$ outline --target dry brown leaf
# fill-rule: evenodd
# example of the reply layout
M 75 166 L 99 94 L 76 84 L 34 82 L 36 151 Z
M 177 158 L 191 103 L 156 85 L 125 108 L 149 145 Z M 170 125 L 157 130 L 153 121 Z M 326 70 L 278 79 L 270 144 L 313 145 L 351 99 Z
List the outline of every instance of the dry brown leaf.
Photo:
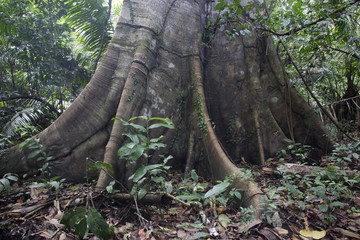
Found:
M 186 232 L 182 229 L 179 229 L 177 232 L 177 237 L 181 239 L 185 239 L 186 235 L 187 236 Z
M 289 235 L 288 234 L 288 230 L 284 229 L 280 227 L 275 227 L 274 230 L 281 236 Z
M 66 233 L 62 233 L 59 238 L 59 240 L 65 240 L 67 238 Z
M 341 231 L 339 232 L 348 237 L 349 237 L 357 239 L 360 239 L 360 235 L 350 231 L 343 229 L 338 229 Z
M 261 169 L 265 172 L 263 173 L 269 174 L 273 174 L 274 172 L 274 168 L 264 167 Z
M 360 218 L 360 213 L 352 213 L 354 214 L 349 214 L 349 217 L 355 219 Z

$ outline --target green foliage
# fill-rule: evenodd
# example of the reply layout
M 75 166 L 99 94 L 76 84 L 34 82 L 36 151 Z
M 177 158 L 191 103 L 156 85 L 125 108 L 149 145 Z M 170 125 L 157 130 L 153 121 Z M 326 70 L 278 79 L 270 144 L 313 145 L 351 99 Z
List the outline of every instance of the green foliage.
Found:
M 31 188 L 36 188 L 43 187 L 49 189 L 49 190 L 54 189 L 55 189 L 56 193 L 56 199 L 58 198 L 58 194 L 60 189 L 63 187 L 62 184 L 62 183 L 67 179 L 63 178 L 59 180 L 57 180 L 61 177 L 57 176 L 56 177 L 52 177 L 50 180 L 42 179 L 41 178 L 42 182 L 40 183 L 36 183 L 29 186 Z
M 300 143 L 295 143 L 290 139 L 284 139 L 285 142 L 289 144 L 288 145 L 286 148 L 287 149 L 281 149 L 277 154 L 278 159 L 279 157 L 279 161 L 283 161 L 285 157 L 289 157 L 290 156 L 294 159 L 301 162 L 301 163 L 306 159 L 313 148 L 311 146 Z
M 284 63 L 291 82 L 295 85 L 300 93 L 315 107 L 315 101 L 310 97 L 309 90 L 323 104 L 330 108 L 334 107 L 340 117 L 342 113 L 336 107 L 337 101 L 341 100 L 344 105 L 355 107 L 352 99 L 345 99 L 358 96 L 358 90 L 360 71 L 360 52 L 358 47 L 360 43 L 359 18 L 360 9 L 357 1 L 348 0 L 342 1 L 313 1 L 291 0 L 266 1 L 262 4 L 246 3 L 236 0 L 229 1 L 217 0 L 214 10 L 218 11 L 218 15 L 213 22 L 208 22 L 205 27 L 203 40 L 207 45 L 212 40 L 215 30 L 225 25 L 225 31 L 230 39 L 243 36 L 249 35 L 256 31 L 260 31 L 265 35 L 271 35 Z M 353 113 L 351 120 L 355 121 L 355 113 Z
M 283 175 L 283 179 L 281 180 L 282 186 L 277 189 L 278 192 L 285 191 L 287 195 L 287 201 L 296 205 L 302 210 L 306 210 L 308 205 L 312 205 L 316 202 L 320 202 L 316 206 L 319 211 L 323 213 L 324 219 L 330 223 L 335 217 L 332 212 L 338 208 L 344 208 L 345 206 L 342 201 L 344 199 L 351 199 L 354 195 L 354 186 L 360 183 L 359 175 L 353 178 L 349 178 L 345 173 L 337 172 L 338 168 L 329 167 L 326 171 L 317 171 L 311 174 L 303 176 L 297 175 Z
M 152 164 L 144 166 L 144 165 L 139 168 L 129 179 L 133 181 L 134 184 L 130 193 L 133 195 L 136 195 L 139 200 L 143 198 L 148 192 L 153 191 L 164 191 L 168 193 L 172 193 L 173 189 L 171 182 L 172 181 L 166 180 L 168 171 L 170 168 L 170 166 L 166 166 L 167 161 L 173 157 L 171 155 L 163 160 L 163 163 L 159 164 Z
M 218 181 L 211 189 L 207 190 L 208 186 L 207 182 L 202 183 L 197 180 L 199 180 L 198 176 L 194 170 L 192 170 L 190 179 L 184 179 L 182 183 L 175 188 L 178 190 L 176 198 L 187 201 L 191 204 L 204 205 L 204 206 L 210 203 L 219 204 L 226 207 L 229 203 L 239 201 L 242 197 L 240 189 L 234 188 L 230 188 L 232 183 L 239 176 L 230 176 L 226 177 L 223 181 Z
M 90 207 L 87 209 L 80 207 L 75 209 L 71 209 L 67 212 L 64 215 L 60 222 L 60 223 L 66 225 L 64 226 L 70 229 L 76 226 L 75 230 L 75 234 L 81 239 L 85 238 L 90 230 L 96 236 L 100 238 L 105 240 L 112 239 L 111 234 L 111 230 L 105 220 L 98 211 L 94 208 Z
M 49 162 L 52 158 L 51 156 L 47 156 L 46 152 L 42 150 L 43 146 L 40 142 L 40 138 L 28 138 L 20 147 L 20 149 L 28 153 L 27 158 L 31 159 L 35 158 L 41 167 L 39 170 L 44 177 L 48 177 L 51 173 L 51 167 L 49 166 Z
M 149 118 L 145 116 L 141 116 L 137 117 L 133 117 L 126 121 L 119 119 L 115 119 L 121 121 L 124 126 L 132 127 L 133 131 L 122 134 L 130 140 L 130 142 L 125 144 L 118 150 L 118 154 L 121 159 L 125 159 L 127 162 L 127 166 L 135 163 L 140 160 L 143 160 L 143 165 L 128 179 L 133 181 L 134 184 L 131 191 L 131 195 L 135 195 L 141 200 L 150 190 L 159 190 L 171 193 L 172 189 L 171 182 L 166 180 L 165 176 L 170 167 L 171 166 L 166 166 L 167 161 L 171 159 L 173 156 L 164 157 L 163 162 L 159 164 L 152 164 L 148 165 L 148 161 L 151 156 L 151 151 L 155 151 L 166 146 L 166 145 L 160 142 L 164 138 L 162 136 L 155 138 L 150 138 L 150 130 L 162 127 L 170 129 L 175 129 L 174 125 L 170 119 L 157 117 Z M 145 127 L 139 124 L 135 123 L 136 120 L 145 121 Z
M 0 194 L 3 194 L 1 193 L 6 192 L 8 195 L 11 191 L 11 181 L 17 182 L 18 180 L 18 176 L 16 174 L 8 173 L 7 172 L 0 180 Z
M 66 6 L 70 9 L 66 17 L 66 21 L 75 31 L 81 39 L 84 45 L 88 50 L 94 52 L 96 56 L 100 50 L 102 38 L 104 33 L 104 22 L 107 18 L 108 11 L 109 7 L 103 5 L 104 1 L 92 0 L 83 1 L 73 0 L 66 0 Z M 113 28 L 110 21 L 107 21 L 106 27 L 109 31 L 105 31 L 105 45 L 106 47 L 110 41 L 112 32 L 113 32 Z M 107 49 L 104 47 L 103 52 Z
M 78 93 L 81 88 L 85 86 L 90 77 L 90 73 L 88 70 L 89 60 L 84 54 L 73 52 L 72 30 L 63 20 L 68 10 L 63 1 L 54 0 L 44 1 L 20 0 L 3 0 L 0 6 L 0 76 L 2 84 L 0 86 L 0 119 L 1 131 L 8 136 L 14 137 L 16 129 L 29 125 L 46 127 L 65 109 Z
M 174 129 L 174 125 L 169 118 L 158 118 L 160 117 L 149 118 L 145 116 L 140 116 L 138 117 L 133 117 L 127 121 L 120 119 L 114 119 L 121 121 L 123 125 L 131 127 L 135 130 L 131 132 L 123 133 L 123 135 L 129 138 L 130 142 L 124 145 L 118 150 L 118 154 L 121 159 L 127 159 L 127 165 L 133 164 L 142 157 L 145 161 L 145 165 L 147 165 L 148 159 L 151 157 L 150 152 L 166 146 L 166 145 L 160 142 L 163 138 L 163 136 L 156 138 L 150 138 L 150 130 L 156 128 L 163 127 L 171 129 Z M 142 119 L 146 121 L 145 127 L 141 125 L 134 123 L 133 121 Z
M 351 164 L 355 159 L 355 161 L 359 160 L 360 152 L 360 143 L 359 141 L 354 143 L 342 144 L 336 143 L 334 147 L 336 147 L 335 148 L 329 158 L 329 160 L 335 163 L 338 167 L 342 168 L 346 167 Z
M 276 212 L 279 205 L 280 205 L 279 201 L 280 197 L 280 195 L 277 191 L 279 190 L 275 189 L 269 189 L 267 197 L 263 198 L 263 202 L 261 204 L 263 212 L 262 217 L 264 219 L 270 224 L 272 223 L 272 218 L 271 220 L 272 215 Z
M 197 112 L 198 120 L 198 126 L 202 133 L 206 135 L 207 135 L 208 131 L 207 126 L 207 122 L 211 120 L 209 119 L 204 119 L 204 115 L 203 110 L 204 106 L 203 106 L 201 94 L 198 92 L 197 91 L 195 103 L 195 107 Z

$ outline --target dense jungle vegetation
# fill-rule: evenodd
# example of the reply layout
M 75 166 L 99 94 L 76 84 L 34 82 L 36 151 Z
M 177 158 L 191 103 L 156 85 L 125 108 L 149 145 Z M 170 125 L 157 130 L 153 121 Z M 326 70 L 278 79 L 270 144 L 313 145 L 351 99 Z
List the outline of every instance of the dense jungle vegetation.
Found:
M 138 206 L 136 199 L 131 211 L 115 204 L 113 199 L 125 201 L 114 187 L 115 180 L 107 187 L 107 195 L 94 194 L 94 201 L 102 202 L 101 207 L 88 206 L 66 211 L 67 206 L 52 206 L 52 216 L 49 210 L 37 215 L 46 219 L 36 227 L 29 210 L 24 208 L 28 215 L 20 220 L 7 220 L 10 203 L 24 204 L 30 200 L 39 203 L 44 197 L 58 201 L 59 197 L 84 201 L 78 196 L 87 192 L 92 182 L 81 185 L 72 185 L 64 180 L 51 175 L 46 162 L 52 156 L 46 156 L 37 140 L 28 140 L 48 126 L 67 109 L 89 81 L 107 48 L 114 30 L 123 1 L 107 0 L 0 0 L 0 158 L 10 147 L 25 141 L 24 148 L 33 149 L 33 156 L 45 162 L 38 176 L 20 176 L 9 173 L 0 177 L 0 236 L 25 236 L 29 239 L 51 238 L 64 231 L 57 239 L 92 237 L 88 232 L 104 239 L 130 239 L 135 236 L 139 239 L 219 239 L 223 238 L 240 239 L 336 239 L 360 239 L 360 197 L 359 193 L 360 143 L 359 137 L 360 121 L 360 0 L 287 0 L 265 1 L 266 11 L 253 11 L 253 23 L 243 22 L 239 17 L 247 14 L 245 10 L 253 8 L 254 4 L 248 4 L 244 9 L 238 7 L 240 0 L 227 1 L 217 0 L 216 10 L 221 11 L 216 21 L 207 23 L 203 38 L 204 46 L 210 43 L 215 29 L 226 23 L 232 24 L 233 29 L 226 32 L 229 38 L 244 36 L 254 29 L 266 35 L 271 35 L 283 62 L 290 82 L 316 111 L 336 142 L 333 152 L 314 160 L 310 154 L 312 147 L 284 139 L 289 145 L 267 161 L 264 166 L 241 166 L 244 173 L 258 183 L 268 198 L 266 213 L 260 221 L 252 216 L 256 209 L 239 207 L 235 209 L 231 204 L 235 198 L 242 198 L 239 189 L 229 189 L 232 177 L 213 185 L 193 171 L 186 178 L 176 171 L 170 171 L 166 163 L 150 165 L 137 171 L 132 177 L 135 186 L 130 193 L 142 199 L 149 192 L 160 191 L 162 195 L 149 200 L 153 206 Z M 169 119 L 150 119 L 140 116 L 148 123 L 144 127 L 117 119 L 141 131 L 129 136 L 135 146 L 143 128 L 145 133 L 152 127 L 174 128 Z M 321 167 L 321 170 L 308 168 L 289 173 L 286 169 L 278 167 L 284 163 Z M 147 152 L 172 143 L 161 143 L 162 139 L 146 139 L 155 145 L 149 144 L 141 155 L 147 157 Z M 219 223 L 214 229 L 207 226 L 206 221 L 199 220 L 204 212 L 212 216 L 210 221 Z M 131 149 L 125 146 L 119 150 L 119 154 L 133 161 L 138 159 L 129 157 Z M 163 196 L 171 204 L 166 210 L 160 207 Z M 92 168 L 106 168 L 111 171 L 111 167 L 97 162 Z M 75 231 L 66 232 L 60 223 L 71 229 L 75 226 Z M 161 125 L 152 124 L 151 120 L 161 120 Z M 11 234 L 6 230 L 9 226 L 15 229 Z M 151 180 L 142 180 L 145 175 Z M 57 218 L 57 223 L 49 221 Z

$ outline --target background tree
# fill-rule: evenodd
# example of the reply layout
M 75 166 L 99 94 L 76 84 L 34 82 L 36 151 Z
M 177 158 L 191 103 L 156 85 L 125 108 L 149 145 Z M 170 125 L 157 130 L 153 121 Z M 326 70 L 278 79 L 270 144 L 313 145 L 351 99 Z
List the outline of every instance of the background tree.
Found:
M 75 98 L 88 81 L 107 45 L 113 29 L 109 19 L 111 8 L 102 5 L 101 1 L 82 1 L 84 2 L 56 0 L 29 1 L 3 1 L 0 11 L 1 43 L 1 83 L 0 87 L 1 115 L 2 134 L 13 139 L 21 137 L 19 129 L 31 131 L 29 126 L 36 126 L 35 133 L 45 128 L 63 112 Z
M 267 26 L 258 27 L 273 35 L 284 62 L 291 81 L 313 106 L 317 105 L 309 94 L 310 90 L 337 120 L 341 122 L 346 126 L 350 121 L 354 122 L 359 119 L 358 114 L 358 108 L 359 60 L 359 32 L 358 28 L 359 16 L 359 1 L 338 1 L 276 1 L 272 3 L 267 16 L 264 20 Z M 310 89 L 305 88 L 304 84 L 284 48 L 279 41 L 283 42 L 290 53 Z

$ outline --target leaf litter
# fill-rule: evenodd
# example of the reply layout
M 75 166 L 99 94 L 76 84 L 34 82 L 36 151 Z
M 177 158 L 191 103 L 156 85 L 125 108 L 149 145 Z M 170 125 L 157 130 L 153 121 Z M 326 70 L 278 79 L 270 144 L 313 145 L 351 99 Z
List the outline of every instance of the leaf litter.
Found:
M 270 165 L 263 168 L 259 167 L 252 172 L 259 172 L 253 178 L 266 194 L 270 198 L 276 195 L 276 211 L 272 212 L 271 218 L 251 219 L 244 210 L 233 206 L 223 206 L 219 203 L 202 206 L 196 205 L 184 205 L 179 201 L 167 199 L 166 203 L 158 202 L 151 204 L 139 204 L 137 209 L 133 201 L 118 201 L 105 191 L 101 193 L 94 191 L 94 184 L 73 184 L 63 183 L 63 187 L 59 191 L 57 199 L 55 191 L 42 188 L 29 189 L 30 182 L 16 183 L 11 193 L 7 195 L 3 194 L 0 199 L 0 239 L 80 239 L 75 234 L 75 228 L 68 229 L 60 222 L 64 214 L 72 208 L 83 207 L 88 204 L 89 195 L 92 203 L 113 230 L 112 239 L 251 239 L 265 240 L 280 239 L 360 239 L 360 212 L 360 197 L 357 191 L 353 191 L 352 198 L 342 198 L 343 208 L 334 206 L 331 210 L 325 211 L 318 207 L 325 204 L 329 205 L 331 200 L 325 200 L 318 196 L 305 200 L 308 196 L 297 195 L 297 189 L 301 189 L 300 185 L 292 189 L 278 187 L 283 185 L 282 179 L 276 171 L 274 165 Z M 182 173 L 173 171 L 173 186 L 182 181 Z M 90 232 L 84 239 L 99 239 Z M 215 185 L 207 182 L 208 190 Z M 293 199 L 289 197 L 291 190 Z

